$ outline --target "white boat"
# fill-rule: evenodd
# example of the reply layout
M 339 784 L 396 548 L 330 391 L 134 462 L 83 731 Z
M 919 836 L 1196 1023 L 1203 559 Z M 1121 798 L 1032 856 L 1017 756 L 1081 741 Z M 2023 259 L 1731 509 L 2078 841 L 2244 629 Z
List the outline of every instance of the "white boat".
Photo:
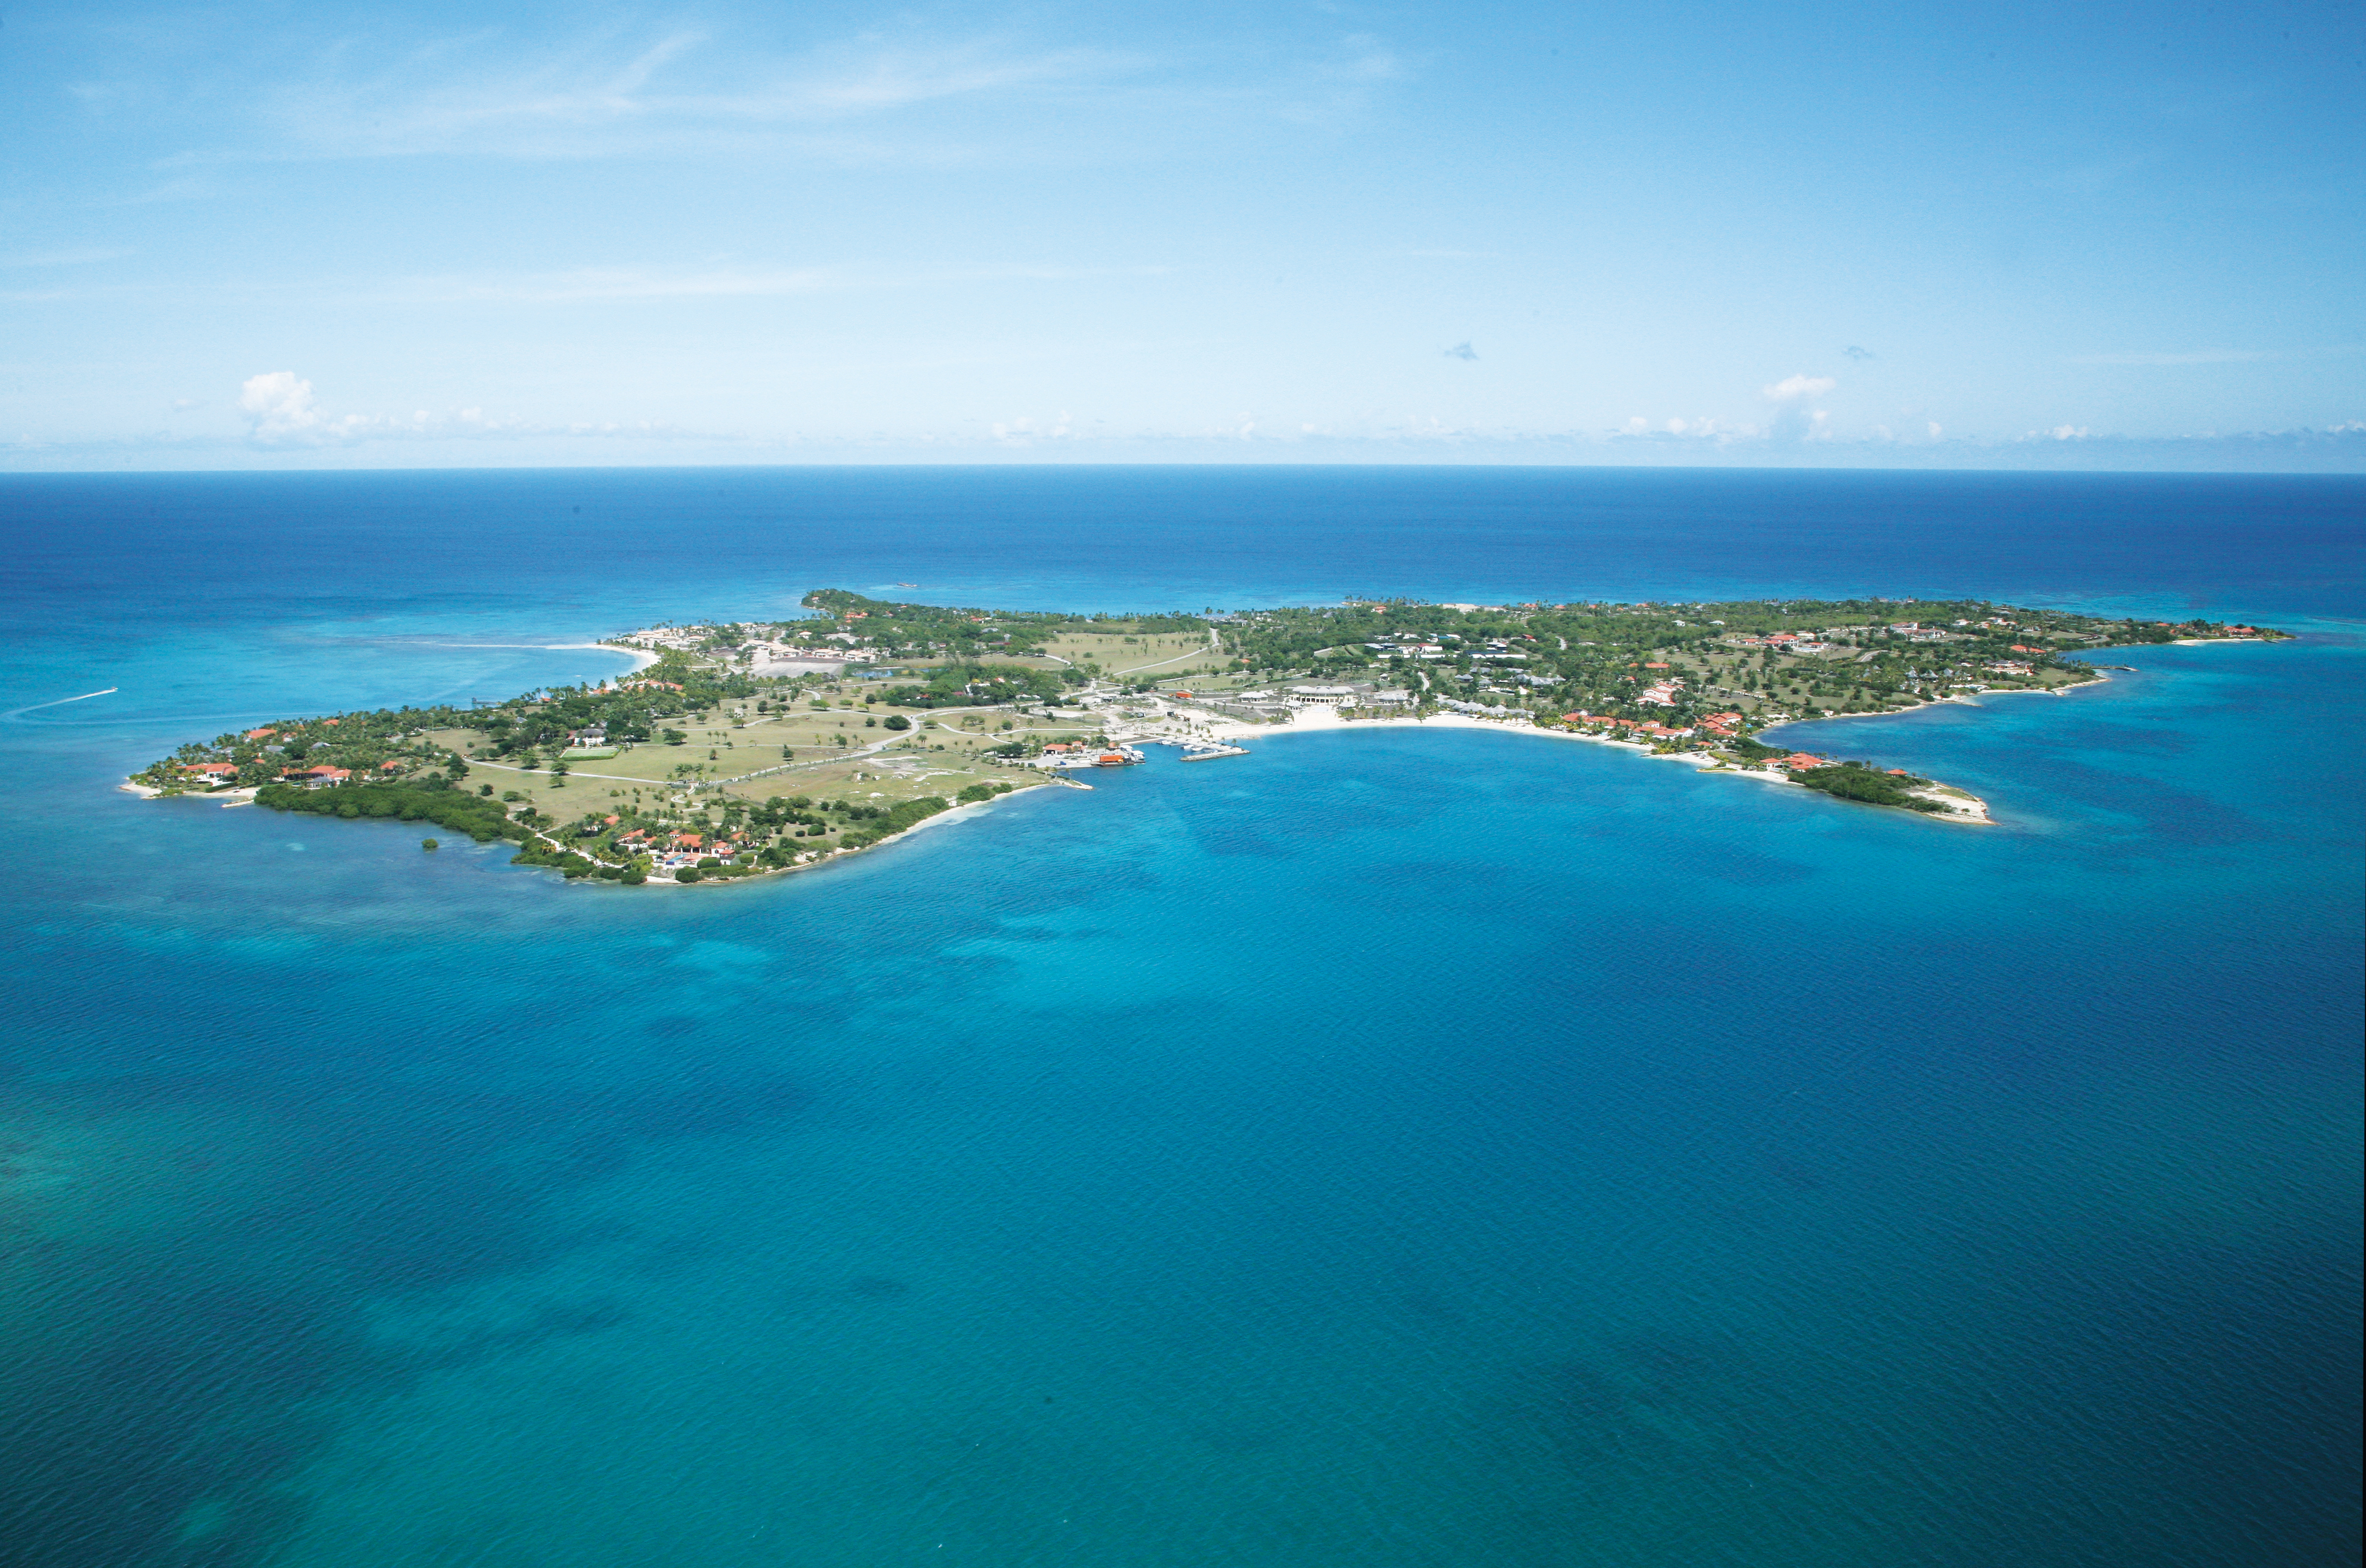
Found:
M 1249 754 L 1246 748 L 1213 742 L 1191 742 L 1184 744 L 1180 761 L 1187 761 L 1209 760 L 1223 757 Z

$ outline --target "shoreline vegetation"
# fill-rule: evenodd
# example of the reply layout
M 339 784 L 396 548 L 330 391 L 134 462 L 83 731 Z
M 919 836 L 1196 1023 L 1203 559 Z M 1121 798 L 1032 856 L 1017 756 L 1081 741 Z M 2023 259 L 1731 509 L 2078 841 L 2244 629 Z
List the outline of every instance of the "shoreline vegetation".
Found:
M 1187 761 L 1238 754 L 1241 739 L 1369 725 L 1499 728 L 1589 741 L 1949 821 L 1992 821 L 1976 795 L 1902 769 L 1786 750 L 1767 739 L 1790 723 L 1889 714 L 2016 691 L 2061 693 L 2109 678 L 2078 656 L 2117 646 L 2285 641 L 2273 627 L 2107 618 L 1969 601 L 1869 600 L 1485 605 L 1351 598 L 1339 605 L 1184 615 L 1078 616 L 900 604 L 824 589 L 805 596 L 807 615 L 781 621 L 661 623 L 592 645 L 630 657 L 630 673 L 589 685 L 546 687 L 499 703 L 382 709 L 284 720 L 186 745 L 131 776 L 122 787 L 150 798 L 190 796 L 343 818 L 424 822 L 482 843 L 515 842 L 514 863 L 627 886 L 698 884 L 796 871 L 860 852 L 1020 790 L 1069 782 L 1069 771 L 1140 761 L 1144 743 L 1180 746 Z

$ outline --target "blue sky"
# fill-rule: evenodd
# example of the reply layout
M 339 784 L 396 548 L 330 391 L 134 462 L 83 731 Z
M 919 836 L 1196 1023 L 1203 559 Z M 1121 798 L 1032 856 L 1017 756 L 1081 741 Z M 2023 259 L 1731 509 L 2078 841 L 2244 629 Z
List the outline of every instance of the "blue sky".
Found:
M 2366 8 L 2342 6 L 40 6 L 0 17 L 0 465 L 20 468 L 954 460 L 1580 461 L 2366 468 Z

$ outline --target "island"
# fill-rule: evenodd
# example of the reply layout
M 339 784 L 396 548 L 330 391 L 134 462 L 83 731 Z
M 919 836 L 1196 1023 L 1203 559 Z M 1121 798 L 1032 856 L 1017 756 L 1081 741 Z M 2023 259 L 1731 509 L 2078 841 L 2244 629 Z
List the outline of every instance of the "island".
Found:
M 1482 604 L 1350 598 L 1338 604 L 1182 615 L 1073 615 L 941 607 L 818 589 L 789 620 L 662 622 L 604 640 L 637 666 L 629 676 L 480 702 L 287 718 L 184 746 L 126 780 L 125 788 L 152 798 L 201 797 L 343 818 L 417 821 L 481 842 L 515 842 L 515 863 L 549 867 L 566 879 L 676 886 L 791 872 L 861 852 L 1022 789 L 1081 785 L 1076 773 L 1141 761 L 1144 744 L 1170 744 L 1193 761 L 1243 754 L 1244 739 L 1367 724 L 1485 727 L 1600 744 L 1946 821 L 1989 822 L 1985 804 L 1966 792 L 1899 768 L 1788 749 L 1770 739 L 1786 724 L 2018 693 L 2054 694 L 2109 678 L 2088 656 L 2111 646 L 2284 640 L 2285 632 L 2246 625 L 2117 619 L 1979 602 L 1903 599 Z

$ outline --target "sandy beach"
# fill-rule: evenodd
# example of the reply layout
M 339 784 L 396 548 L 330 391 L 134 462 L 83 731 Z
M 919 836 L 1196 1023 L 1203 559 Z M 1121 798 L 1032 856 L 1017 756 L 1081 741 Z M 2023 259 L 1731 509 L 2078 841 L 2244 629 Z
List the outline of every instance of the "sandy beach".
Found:
M 1648 760 L 1692 762 L 1701 773 L 1757 779 L 1765 783 L 1808 789 L 1781 773 L 1721 764 L 1710 750 L 1696 749 L 1661 753 L 1644 743 L 1608 735 L 1592 734 L 1459 714 L 1361 719 L 1346 719 L 1332 708 L 1312 707 L 1299 710 L 1290 725 L 1261 726 L 1226 718 L 1197 709 L 1185 709 L 1189 739 L 1211 739 L 1234 743 L 1300 734 L 1389 728 L 1436 728 L 1491 730 L 1615 748 Z M 1916 792 L 1944 806 L 1944 812 L 1914 814 L 1934 820 L 1993 825 L 1986 802 L 1966 794 L 1953 795 Z M 1132 739 L 1145 740 L 1167 739 L 1146 724 L 1124 732 Z M 1836 716 L 1879 717 L 1887 715 L 1853 715 Z

